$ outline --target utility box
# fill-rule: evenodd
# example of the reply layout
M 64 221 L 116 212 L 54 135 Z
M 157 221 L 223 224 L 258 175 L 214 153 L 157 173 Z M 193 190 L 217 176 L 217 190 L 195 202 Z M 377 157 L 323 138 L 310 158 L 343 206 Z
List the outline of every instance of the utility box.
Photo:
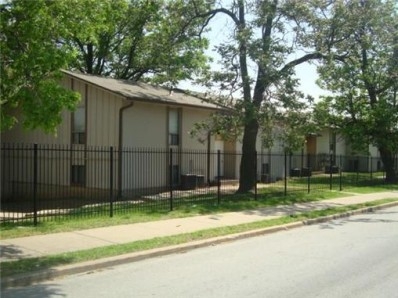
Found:
M 196 187 L 203 187 L 205 186 L 205 182 L 204 175 L 196 175 Z
M 300 177 L 301 175 L 301 170 L 298 168 L 293 168 L 292 170 L 291 168 L 290 175 L 292 177 Z
M 301 177 L 310 177 L 312 176 L 312 172 L 310 168 L 304 167 L 301 170 Z
M 181 175 L 181 189 L 184 190 L 191 190 L 196 188 L 197 184 L 197 175 L 191 174 L 184 174 L 186 175 Z
M 339 167 L 337 166 L 325 166 L 325 174 L 335 174 L 339 173 Z

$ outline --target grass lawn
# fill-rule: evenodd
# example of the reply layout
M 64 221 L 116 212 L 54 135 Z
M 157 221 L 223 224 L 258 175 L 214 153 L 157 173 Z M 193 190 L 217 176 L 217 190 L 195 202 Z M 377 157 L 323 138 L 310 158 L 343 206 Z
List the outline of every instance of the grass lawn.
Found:
M 274 193 L 271 195 L 269 191 L 264 189 L 258 191 L 258 199 L 254 200 L 252 196 L 242 195 L 223 195 L 219 205 L 216 199 L 212 198 L 206 201 L 202 198 L 198 203 L 191 198 L 181 199 L 172 212 L 166 207 L 162 209 L 158 208 L 148 208 L 132 209 L 127 212 L 115 212 L 113 218 L 109 217 L 109 213 L 105 210 L 108 206 L 97 207 L 101 209 L 101 214 L 93 216 L 84 216 L 85 210 L 80 215 L 78 210 L 74 210 L 74 216 L 67 216 L 52 220 L 40 221 L 36 227 L 29 223 L 20 222 L 18 223 L 1 223 L 1 228 L 0 239 L 5 239 L 52 233 L 64 232 L 94 228 L 116 225 L 162 220 L 166 219 L 188 217 L 208 214 L 249 210 L 270 206 L 283 205 L 329 199 L 338 197 L 349 196 L 349 194 L 331 191 L 313 192 L 309 194 L 305 192 L 291 192 L 284 196 L 283 193 Z
M 216 213 L 229 212 L 248 210 L 270 206 L 283 205 L 329 199 L 351 195 L 345 192 L 333 191 L 326 189 L 313 190 L 309 195 L 306 191 L 294 191 L 290 190 L 285 196 L 280 189 L 272 189 L 268 188 L 259 188 L 258 193 L 257 200 L 253 200 L 253 196 L 247 195 L 223 195 L 219 205 L 214 196 L 206 199 L 202 196 L 198 202 L 190 198 L 186 198 L 179 199 L 178 204 L 176 204 L 173 211 L 169 211 L 166 203 L 163 209 L 157 207 L 147 208 L 133 209 L 123 212 L 115 212 L 112 218 L 109 217 L 107 210 L 102 210 L 108 208 L 108 206 L 97 207 L 101 208 L 101 214 L 90 216 L 85 215 L 86 210 L 74 210 L 74 216 L 67 216 L 54 219 L 39 221 L 38 226 L 34 227 L 31 223 L 4 223 L 0 224 L 1 231 L 0 235 L 0 239 L 4 239 L 21 237 L 44 234 L 80 230 L 108 226 L 161 220 L 173 218 L 177 218 Z M 398 190 L 398 185 L 381 185 L 352 187 L 346 192 L 365 193 Z

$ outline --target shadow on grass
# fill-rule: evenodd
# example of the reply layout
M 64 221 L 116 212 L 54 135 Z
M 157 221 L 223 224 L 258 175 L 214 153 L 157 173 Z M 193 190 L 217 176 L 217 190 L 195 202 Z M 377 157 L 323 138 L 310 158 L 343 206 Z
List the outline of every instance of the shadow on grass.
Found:
M 342 193 L 334 193 L 330 192 L 326 193 L 314 193 L 310 194 L 298 191 L 296 192 L 291 192 L 285 195 L 282 191 L 278 193 L 274 192 L 261 191 L 257 194 L 257 198 L 256 200 L 254 194 L 238 194 L 224 195 L 220 201 L 220 203 L 215 199 L 206 203 L 196 204 L 198 203 L 187 202 L 178 206 L 178 210 L 186 214 L 194 212 L 201 215 L 225 212 L 233 212 L 251 210 L 282 205 L 291 205 L 293 204 L 310 202 L 322 200 L 329 198 L 341 197 Z
M 60 255 L 47 257 L 42 257 L 28 258 L 15 261 L 7 261 L 1 263 L 1 269 L 2 277 L 5 277 L 24 273 L 35 272 L 53 268 L 57 266 L 71 264 L 76 261 L 73 255 L 64 254 L 64 256 Z M 51 271 L 47 273 L 50 278 Z
M 398 184 L 396 183 L 390 183 L 378 182 L 380 183 L 375 182 L 371 183 L 367 182 L 362 182 L 355 185 L 351 185 L 344 188 L 353 192 L 364 193 L 376 192 L 393 191 L 398 191 Z
M 307 211 L 303 209 L 304 213 L 289 214 L 278 218 L 232 226 L 221 227 L 173 236 L 159 237 L 148 240 L 142 240 L 120 245 L 114 245 L 81 251 L 46 257 L 25 259 L 17 261 L 7 262 L 2 263 L 2 272 L 3 276 L 8 276 L 23 273 L 48 269 L 51 275 L 51 269 L 57 266 L 117 255 L 129 252 L 140 251 L 153 248 L 184 243 L 195 240 L 203 239 L 240 232 L 298 221 L 303 220 L 345 212 L 368 206 L 373 206 L 391 201 L 393 199 L 385 199 L 379 201 L 341 207 L 337 206 L 328 208 L 323 210 Z
M 218 201 L 217 194 L 202 194 L 177 197 L 171 202 L 169 198 L 158 201 L 152 201 L 139 203 L 119 202 L 112 207 L 114 216 L 110 217 L 110 209 L 109 204 L 103 205 L 92 205 L 71 210 L 70 213 L 56 216 L 40 217 L 38 226 L 34 228 L 32 220 L 19 222 L 0 223 L 2 231 L 2 239 L 50 233 L 93 228 L 114 225 L 161 220 L 165 219 L 186 217 L 225 212 L 232 212 L 255 209 L 273 206 L 295 204 L 347 196 L 347 193 L 331 191 L 324 185 L 319 188 L 312 185 L 311 192 L 307 193 L 305 186 L 294 188 L 297 184 L 292 184 L 308 179 L 304 177 L 288 180 L 289 189 L 285 196 L 283 184 L 275 185 L 260 185 L 256 200 L 253 193 L 244 194 L 222 193 Z M 353 185 L 342 188 L 348 192 L 363 193 L 386 191 L 398 191 L 398 185 L 381 183 L 380 180 L 374 180 L 372 184 L 366 183 Z M 319 177 L 318 181 L 323 180 Z

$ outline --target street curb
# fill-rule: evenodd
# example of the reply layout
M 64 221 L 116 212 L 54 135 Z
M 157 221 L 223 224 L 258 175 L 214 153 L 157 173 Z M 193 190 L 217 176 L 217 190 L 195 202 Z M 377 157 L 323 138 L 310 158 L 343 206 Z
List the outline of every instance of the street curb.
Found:
M 36 272 L 1 278 L 1 288 L 17 287 L 21 287 L 48 280 L 59 278 L 63 276 L 90 272 L 104 269 L 110 267 L 138 261 L 156 257 L 179 253 L 183 253 L 195 249 L 224 243 L 247 238 L 269 234 L 309 225 L 326 222 L 355 215 L 372 212 L 382 209 L 392 207 L 398 205 L 398 201 L 375 206 L 363 208 L 351 211 L 328 216 L 320 217 L 316 218 L 273 227 L 258 229 L 240 233 L 223 236 L 176 245 L 153 249 L 110 257 L 92 261 L 88 261 L 74 264 L 61 266 Z
M 31 285 L 31 284 L 53 279 L 68 275 L 83 273 L 103 269 L 109 267 L 115 266 L 147 259 L 162 256 L 178 253 L 184 253 L 190 250 L 219 244 L 246 238 L 268 234 L 299 227 L 305 225 L 301 222 L 297 222 L 288 224 L 261 229 L 249 231 L 241 233 L 217 237 L 176 245 L 153 249 L 110 257 L 92 261 L 88 261 L 70 265 L 60 266 L 50 269 L 46 269 L 41 271 L 2 278 L 1 283 L 2 288 L 25 286 Z
M 303 224 L 308 225 L 327 222 L 333 220 L 348 217 L 353 215 L 357 215 L 365 213 L 373 212 L 378 210 L 391 207 L 398 206 L 398 201 L 394 201 L 396 202 L 392 202 L 379 205 L 370 207 L 367 207 L 351 211 L 336 214 L 327 216 L 310 219 L 303 221 Z

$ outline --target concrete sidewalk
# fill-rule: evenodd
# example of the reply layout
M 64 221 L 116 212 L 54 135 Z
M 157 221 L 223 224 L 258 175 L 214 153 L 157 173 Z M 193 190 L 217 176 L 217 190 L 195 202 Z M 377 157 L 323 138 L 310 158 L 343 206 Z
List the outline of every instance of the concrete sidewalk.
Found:
M 32 257 L 39 257 L 112 245 L 126 243 L 158 237 L 175 235 L 179 234 L 220 227 L 229 226 L 276 218 L 308 211 L 364 203 L 386 198 L 398 198 L 398 192 L 383 192 L 363 195 L 356 195 L 335 199 L 292 205 L 272 207 L 246 211 L 225 213 L 157 221 L 153 222 L 139 223 L 60 233 L 34 236 L 19 238 L 2 240 L 0 245 L 1 251 L 1 262 L 15 260 Z

